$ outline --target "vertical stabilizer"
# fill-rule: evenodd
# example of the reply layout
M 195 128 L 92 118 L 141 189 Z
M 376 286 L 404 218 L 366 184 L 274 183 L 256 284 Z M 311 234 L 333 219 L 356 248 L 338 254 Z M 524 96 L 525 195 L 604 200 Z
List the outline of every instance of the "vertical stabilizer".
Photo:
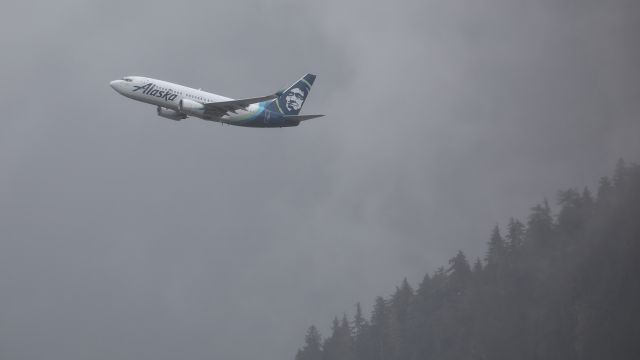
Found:
M 277 98 L 267 105 L 266 109 L 275 112 L 281 113 L 285 115 L 298 115 L 305 101 L 308 96 L 315 79 L 317 75 L 307 74 L 286 90 Z

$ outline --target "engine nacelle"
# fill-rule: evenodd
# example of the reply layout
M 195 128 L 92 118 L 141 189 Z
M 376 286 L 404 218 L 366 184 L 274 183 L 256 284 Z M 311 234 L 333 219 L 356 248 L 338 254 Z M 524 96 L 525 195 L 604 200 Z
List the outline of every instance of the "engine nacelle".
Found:
M 180 111 L 185 114 L 202 115 L 204 114 L 205 109 L 204 105 L 198 102 L 192 100 L 186 99 L 181 99 L 178 106 Z
M 177 121 L 187 118 L 188 117 L 184 114 L 180 112 L 165 108 L 161 107 L 157 107 L 157 115 L 166 118 Z

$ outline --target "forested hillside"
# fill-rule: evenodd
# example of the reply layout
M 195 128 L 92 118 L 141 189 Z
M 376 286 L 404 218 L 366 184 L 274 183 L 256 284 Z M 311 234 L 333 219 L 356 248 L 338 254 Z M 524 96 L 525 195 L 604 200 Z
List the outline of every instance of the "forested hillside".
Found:
M 547 202 L 533 207 L 525 222 L 511 218 L 504 228 L 495 227 L 489 238 L 485 257 L 471 263 L 461 251 L 434 273 L 426 275 L 416 289 L 405 280 L 389 298 L 377 297 L 370 317 L 365 317 L 358 303 L 354 317 L 334 320 L 332 333 L 324 340 L 313 325 L 307 331 L 304 345 L 296 354 L 295 360 L 329 360 L 506 359 L 640 359 L 640 165 L 626 165 L 620 160 L 613 176 L 601 178 L 597 191 L 568 189 L 557 194 L 558 212 L 553 215 Z

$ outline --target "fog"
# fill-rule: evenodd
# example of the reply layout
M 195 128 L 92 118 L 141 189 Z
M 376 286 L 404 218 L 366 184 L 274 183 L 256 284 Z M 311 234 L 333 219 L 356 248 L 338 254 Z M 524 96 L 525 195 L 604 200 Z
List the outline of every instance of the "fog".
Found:
M 637 162 L 640 103 L 640 46 L 640 5 L 632 1 L 515 1 L 511 0 L 298 2 L 286 1 L 209 2 L 205 1 L 92 2 L 63 0 L 7 3 L 0 17 L 0 67 L 2 116 L 0 142 L 0 355 L 7 359 L 292 359 L 310 323 L 327 332 L 332 315 L 352 311 L 359 300 L 369 312 L 374 295 L 387 293 L 406 276 L 412 284 L 462 250 L 471 258 L 482 256 L 492 227 L 512 216 L 527 216 L 530 207 L 568 186 L 595 186 L 599 177 L 610 172 L 618 157 Z M 126 75 L 145 75 L 237 98 L 264 95 L 285 87 L 307 72 L 319 74 L 302 113 L 328 115 L 289 129 L 246 129 L 192 119 L 176 122 L 157 117 L 153 107 L 124 98 L 111 89 L 108 82 Z

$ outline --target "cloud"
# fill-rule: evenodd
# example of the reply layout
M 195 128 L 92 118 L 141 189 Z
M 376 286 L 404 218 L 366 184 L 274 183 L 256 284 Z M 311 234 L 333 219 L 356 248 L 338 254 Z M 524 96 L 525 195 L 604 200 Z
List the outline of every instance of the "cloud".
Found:
M 0 225 L 4 235 L 0 243 L 0 346 L 5 357 L 65 359 L 94 358 L 287 358 L 300 346 L 306 326 L 315 323 L 326 333 L 332 316 L 350 310 L 357 300 L 369 306 L 373 296 L 390 292 L 405 275 L 414 283 L 462 249 L 472 257 L 481 256 L 492 226 L 513 216 L 525 217 L 529 207 L 563 187 L 593 185 L 621 156 L 633 161 L 638 151 L 638 46 L 638 6 L 627 2 L 479 1 L 328 2 L 308 4 L 288 1 L 211 3 L 202 1 L 89 4 L 79 1 L 13 3 L 0 16 L 3 39 L 0 150 Z M 177 123 L 156 117 L 154 108 L 122 98 L 108 87 L 109 80 L 133 74 L 157 77 L 233 97 L 255 96 L 283 88 L 308 71 L 320 75 L 302 112 L 329 115 L 293 129 L 265 130 L 235 128 L 191 119 Z

